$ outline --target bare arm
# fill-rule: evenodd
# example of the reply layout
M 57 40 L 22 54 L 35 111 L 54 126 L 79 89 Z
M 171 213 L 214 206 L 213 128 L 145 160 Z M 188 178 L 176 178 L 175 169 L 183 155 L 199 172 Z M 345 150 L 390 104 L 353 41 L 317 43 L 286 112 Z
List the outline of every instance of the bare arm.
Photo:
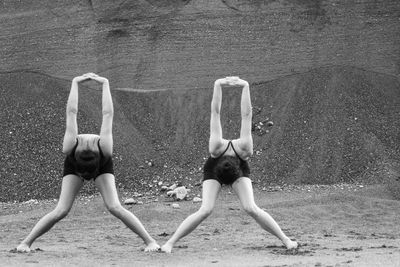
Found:
M 248 82 L 241 79 L 238 79 L 236 83 L 238 85 L 243 86 L 241 98 L 241 127 L 239 145 L 240 149 L 248 156 L 251 156 L 253 153 L 253 143 L 251 130 L 252 126 L 252 108 L 251 104 L 250 91 Z
M 219 79 L 215 81 L 214 86 L 213 95 L 211 103 L 211 111 L 210 128 L 209 151 L 211 155 L 215 157 L 218 156 L 223 145 L 222 128 L 220 120 L 220 114 L 222 99 L 222 90 L 221 85 L 228 83 L 224 77 L 223 79 Z
M 114 111 L 113 106 L 112 98 L 108 79 L 99 76 L 95 74 L 90 74 L 90 78 L 102 84 L 102 122 L 100 134 L 100 145 L 104 155 L 107 156 L 112 156 L 113 148 L 112 127 Z
M 83 81 L 89 79 L 89 77 L 85 75 L 75 77 L 72 81 L 71 88 L 67 103 L 66 112 L 66 128 L 63 143 L 63 153 L 68 153 L 72 150 L 76 143 L 76 139 L 78 134 L 77 118 L 78 108 L 78 83 Z

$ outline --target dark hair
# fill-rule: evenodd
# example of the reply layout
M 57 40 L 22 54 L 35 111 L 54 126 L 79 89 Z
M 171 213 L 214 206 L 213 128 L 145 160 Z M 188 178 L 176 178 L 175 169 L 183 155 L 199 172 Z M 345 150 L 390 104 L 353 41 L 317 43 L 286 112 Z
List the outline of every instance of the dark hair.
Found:
M 216 173 L 219 178 L 227 183 L 230 183 L 237 179 L 237 178 L 241 176 L 240 166 L 240 162 L 239 158 L 232 156 L 223 156 L 218 163 L 216 167 Z
M 77 152 L 76 150 L 75 157 L 76 162 L 77 166 L 76 167 L 78 172 L 83 174 L 94 175 L 97 171 L 99 167 L 99 165 L 100 157 L 99 152 L 95 152 L 91 150 L 85 150 Z

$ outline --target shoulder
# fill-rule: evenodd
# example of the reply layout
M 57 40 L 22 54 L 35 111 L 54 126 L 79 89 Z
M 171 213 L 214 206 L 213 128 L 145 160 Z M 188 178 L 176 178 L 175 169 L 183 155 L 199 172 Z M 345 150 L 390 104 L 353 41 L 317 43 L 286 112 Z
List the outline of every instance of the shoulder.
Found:
M 252 155 L 253 154 L 252 147 L 252 146 L 247 144 L 247 143 L 242 142 L 242 140 L 240 139 L 234 139 L 236 140 L 232 140 L 232 144 L 233 148 L 238 156 L 243 160 L 247 161 Z
M 210 156 L 213 158 L 217 158 L 221 156 L 221 155 L 225 153 L 228 148 L 228 143 L 229 145 L 230 140 L 225 139 L 221 139 L 218 144 L 219 145 L 214 146 L 213 150 L 210 151 Z

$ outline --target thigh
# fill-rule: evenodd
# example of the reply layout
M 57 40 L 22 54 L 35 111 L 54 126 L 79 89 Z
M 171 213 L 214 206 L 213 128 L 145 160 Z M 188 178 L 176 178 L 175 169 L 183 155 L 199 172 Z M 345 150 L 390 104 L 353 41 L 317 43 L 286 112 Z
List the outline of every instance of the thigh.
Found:
M 110 207 L 116 204 L 120 204 L 118 197 L 118 194 L 115 183 L 115 179 L 114 175 L 109 173 L 99 175 L 95 180 L 95 183 L 100 192 L 107 207 Z
M 56 207 L 70 209 L 73 203 L 76 196 L 81 188 L 83 184 L 83 181 L 79 176 L 70 174 L 63 177 L 60 196 L 59 201 Z
M 246 177 L 242 177 L 238 179 L 232 184 L 232 187 L 234 191 L 238 197 L 241 203 L 244 207 L 254 203 L 254 194 L 251 179 Z
M 207 180 L 204 180 L 202 186 L 203 186 L 202 191 L 202 207 L 210 209 L 213 209 L 214 206 L 221 188 L 221 185 L 217 180 L 211 179 Z

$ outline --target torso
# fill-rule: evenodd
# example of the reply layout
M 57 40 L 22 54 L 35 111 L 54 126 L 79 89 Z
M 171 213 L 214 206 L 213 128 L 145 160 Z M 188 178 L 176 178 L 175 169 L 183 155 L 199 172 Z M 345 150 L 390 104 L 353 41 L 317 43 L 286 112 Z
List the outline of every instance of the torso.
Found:
M 76 148 L 77 151 L 88 150 L 99 152 L 99 143 L 100 137 L 99 135 L 91 134 L 81 134 L 77 136 L 78 145 Z
M 218 158 L 225 155 L 226 156 L 236 156 L 240 158 L 242 160 L 247 161 L 250 157 L 246 151 L 241 150 L 239 145 L 240 139 L 236 139 L 232 140 L 223 139 L 221 142 L 221 148 L 217 151 L 215 153 L 211 153 L 211 157 L 214 158 Z M 232 145 L 228 145 L 231 141 Z
M 105 173 L 109 173 L 113 174 L 113 164 L 111 156 L 104 156 L 104 155 L 100 146 L 100 136 L 92 134 L 82 134 L 77 136 L 77 142 L 72 150 L 67 155 L 64 164 L 64 172 L 63 176 L 70 174 L 74 174 L 80 176 L 85 179 L 88 179 L 81 176 L 81 174 L 77 171 L 76 166 L 76 162 L 75 155 L 76 151 L 81 151 L 87 149 L 94 151 L 98 151 L 100 154 L 100 158 L 98 174 L 97 172 L 94 177 L 88 177 L 91 178 L 95 178 L 99 175 Z

